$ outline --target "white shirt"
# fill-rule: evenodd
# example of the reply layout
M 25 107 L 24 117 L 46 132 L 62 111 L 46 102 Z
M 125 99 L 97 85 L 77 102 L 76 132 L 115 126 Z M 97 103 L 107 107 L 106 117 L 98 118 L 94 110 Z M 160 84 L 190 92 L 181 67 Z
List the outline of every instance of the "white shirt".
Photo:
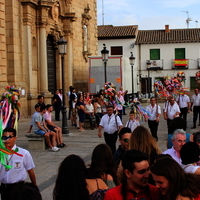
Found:
M 107 134 L 112 134 L 116 131 L 118 130 L 119 126 L 122 126 L 122 123 L 118 115 L 116 117 L 113 113 L 110 117 L 108 114 L 105 114 L 102 118 L 99 125 L 103 127 L 104 128 L 104 132 L 109 133 Z M 116 123 L 117 120 L 117 125 Z
M 102 113 L 101 106 L 99 103 L 96 103 L 97 107 L 96 108 L 95 113 Z
M 156 103 L 153 108 L 151 104 L 146 107 L 146 111 L 147 111 L 151 114 L 148 119 L 152 121 L 156 120 L 157 116 L 157 114 L 161 114 L 161 109 L 159 105 L 157 107 Z
M 188 103 L 190 102 L 190 99 L 188 95 L 184 94 L 185 95 L 178 95 L 176 99 L 176 100 L 178 103 L 180 108 L 183 108 L 188 107 Z
M 59 98 L 60 96 L 61 102 L 63 99 L 62 94 L 58 93 Z
M 0 163 L 0 182 L 6 184 L 10 184 L 15 183 L 21 181 L 25 181 L 27 177 L 27 170 L 29 170 L 35 168 L 35 167 L 31 154 L 26 150 L 15 145 L 12 149 L 14 150 L 17 148 L 19 149 L 18 153 L 23 155 L 23 157 L 16 155 L 17 154 L 8 155 L 7 160 L 8 165 L 12 166 L 12 168 L 7 171 L 6 172 L 6 168 Z
M 181 165 L 182 169 L 187 173 L 193 173 L 194 174 L 199 167 L 200 169 L 200 166 L 195 166 L 191 164 L 186 165 L 182 164 Z
M 192 102 L 194 106 L 200 106 L 200 96 L 199 92 L 196 96 L 196 94 L 193 94 L 191 98 L 191 102 Z
M 126 123 L 125 127 L 127 127 L 131 129 L 131 131 L 132 133 L 134 129 L 138 126 L 140 126 L 140 124 L 138 120 L 131 120 L 129 119 Z
M 91 113 L 93 113 L 94 112 L 94 108 L 93 104 L 86 104 L 85 107 L 85 111 Z
M 163 108 L 164 111 L 165 109 L 168 105 L 169 104 L 170 104 L 168 100 L 164 103 Z M 177 104 L 176 100 L 174 103 L 175 104 Z
M 177 153 L 173 147 L 169 149 L 168 149 L 161 154 L 169 154 L 180 166 L 182 164 L 182 160 L 181 159 L 177 154 Z
M 167 117 L 172 120 L 174 119 L 174 116 L 176 112 L 180 112 L 180 109 L 177 103 L 175 103 L 172 105 L 169 103 L 165 109 L 164 113 L 165 111 L 167 113 Z

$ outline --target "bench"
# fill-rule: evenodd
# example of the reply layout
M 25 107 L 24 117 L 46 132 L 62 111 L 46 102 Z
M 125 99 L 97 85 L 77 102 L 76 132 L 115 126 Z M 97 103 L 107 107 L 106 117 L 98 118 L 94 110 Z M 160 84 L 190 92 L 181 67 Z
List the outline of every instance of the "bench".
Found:
M 36 133 L 26 133 L 25 135 L 28 139 L 28 149 L 31 150 L 45 150 L 45 138 L 43 136 L 35 134 Z
M 84 121 L 84 128 L 90 128 L 91 126 L 90 127 L 90 122 L 89 118 L 85 118 Z M 95 117 L 94 116 L 93 121 L 94 125 L 96 121 Z

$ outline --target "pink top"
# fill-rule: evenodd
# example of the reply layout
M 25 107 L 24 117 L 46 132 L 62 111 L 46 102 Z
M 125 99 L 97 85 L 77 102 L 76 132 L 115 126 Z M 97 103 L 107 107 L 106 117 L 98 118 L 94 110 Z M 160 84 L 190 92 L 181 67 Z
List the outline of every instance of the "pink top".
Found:
M 46 120 L 52 121 L 51 118 L 51 113 L 47 111 L 46 112 L 43 116 L 45 119 Z

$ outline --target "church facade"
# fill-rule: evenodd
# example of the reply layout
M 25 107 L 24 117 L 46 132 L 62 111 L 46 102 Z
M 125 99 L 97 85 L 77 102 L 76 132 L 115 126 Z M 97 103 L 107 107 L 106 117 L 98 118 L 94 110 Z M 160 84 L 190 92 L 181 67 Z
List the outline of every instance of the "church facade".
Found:
M 45 103 L 51 103 L 51 98 L 56 89 L 62 88 L 61 59 L 58 50 L 57 42 L 62 35 L 67 41 L 67 53 L 64 58 L 64 70 L 66 92 L 71 84 L 78 90 L 87 91 L 88 75 L 88 56 L 92 56 L 97 55 L 97 29 L 96 0 L 83 0 L 81 1 L 71 0 L 0 0 L 0 88 L 3 93 L 5 85 L 13 85 L 17 87 L 21 94 L 20 103 L 22 104 L 21 111 L 22 118 L 31 115 L 34 111 L 34 106 L 37 102 L 37 95 L 42 94 L 45 98 Z

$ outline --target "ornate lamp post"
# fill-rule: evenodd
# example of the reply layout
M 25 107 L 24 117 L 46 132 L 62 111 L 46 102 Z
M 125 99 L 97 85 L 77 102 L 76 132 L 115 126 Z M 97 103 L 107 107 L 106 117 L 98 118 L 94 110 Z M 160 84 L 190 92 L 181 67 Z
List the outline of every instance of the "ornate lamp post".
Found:
M 69 131 L 67 125 L 67 118 L 66 101 L 66 96 L 65 85 L 64 68 L 64 57 L 66 53 L 66 50 L 67 42 L 63 37 L 62 35 L 58 41 L 57 41 L 59 53 L 61 56 L 62 72 L 62 84 L 63 96 L 63 100 L 62 117 L 62 134 L 69 134 Z
M 134 86 L 133 73 L 133 67 L 135 63 L 135 56 L 134 58 L 132 51 L 131 53 L 130 51 L 131 55 L 129 58 L 130 63 L 131 67 L 132 79 L 132 100 L 134 100 Z
M 109 51 L 106 49 L 106 45 L 104 43 L 103 46 L 104 46 L 102 51 L 101 52 L 102 56 L 102 60 L 104 63 L 104 68 L 105 82 L 107 82 L 107 76 L 106 69 L 108 58 Z

